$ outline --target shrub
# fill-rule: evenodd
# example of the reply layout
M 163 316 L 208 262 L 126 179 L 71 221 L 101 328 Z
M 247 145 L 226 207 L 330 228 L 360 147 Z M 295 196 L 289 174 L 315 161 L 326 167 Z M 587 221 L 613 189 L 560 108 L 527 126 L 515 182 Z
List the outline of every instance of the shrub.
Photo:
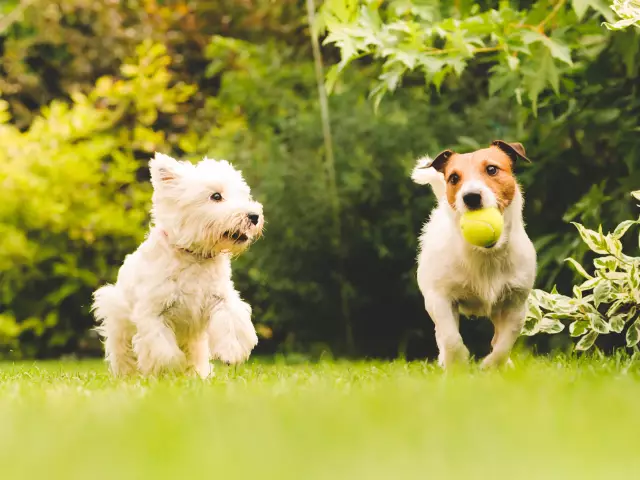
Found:
M 78 343 L 90 325 L 88 311 L 91 290 L 107 278 L 111 279 L 125 252 L 132 250 L 143 237 L 146 228 L 149 192 L 148 182 L 137 182 L 139 171 L 153 151 L 168 148 L 165 135 L 153 128 L 159 116 L 172 112 L 193 93 L 193 88 L 183 84 L 173 85 L 165 48 L 161 45 L 146 43 L 137 48 L 137 56 L 121 67 L 122 78 L 101 77 L 89 94 L 74 93 L 72 104 L 57 100 L 45 107 L 25 132 L 10 124 L 7 102 L 0 102 L 0 183 L 3 189 L 3 200 L 0 204 L 0 338 L 16 354 L 38 355 L 47 349 L 52 353 L 71 342 Z M 18 338 L 22 352 L 16 351 Z
M 640 317 L 637 307 L 640 302 L 640 257 L 634 257 L 623 254 L 622 238 L 629 229 L 640 222 L 640 218 L 636 220 L 628 220 L 619 224 L 613 232 L 603 234 L 601 226 L 598 231 L 590 230 L 578 223 L 574 223 L 583 241 L 591 251 L 597 255 L 593 261 L 594 273 L 590 274 L 579 262 L 572 258 L 566 259 L 584 279 L 583 283 L 573 287 L 573 297 L 562 295 L 554 289 L 549 293 L 537 289 L 530 295 L 528 312 L 523 334 L 531 336 L 539 332 L 558 333 L 564 329 L 563 322 L 570 322 L 569 329 L 571 337 L 581 337 L 575 348 L 579 350 L 589 350 L 600 335 L 612 333 L 621 333 L 626 329 L 626 347 L 634 347 L 640 340 Z M 634 191 L 631 196 L 640 200 L 640 191 Z

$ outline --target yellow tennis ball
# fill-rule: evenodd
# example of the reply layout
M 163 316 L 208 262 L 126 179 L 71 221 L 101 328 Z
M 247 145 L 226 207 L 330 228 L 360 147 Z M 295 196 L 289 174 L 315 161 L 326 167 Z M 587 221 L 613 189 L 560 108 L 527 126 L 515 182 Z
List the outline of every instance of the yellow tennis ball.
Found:
M 499 239 L 503 229 L 504 223 L 503 216 L 497 208 L 485 208 L 483 209 L 470 211 L 462 215 L 460 223 L 462 234 L 466 241 L 473 245 L 488 248 L 493 246 Z

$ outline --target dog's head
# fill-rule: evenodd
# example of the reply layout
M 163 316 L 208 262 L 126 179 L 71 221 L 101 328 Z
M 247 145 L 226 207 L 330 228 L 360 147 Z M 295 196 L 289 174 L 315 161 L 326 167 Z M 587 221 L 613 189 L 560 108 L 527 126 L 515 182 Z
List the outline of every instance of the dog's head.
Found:
M 224 251 L 235 253 L 239 253 L 248 247 L 250 243 L 261 235 L 264 223 L 263 210 L 262 205 L 252 199 L 250 190 L 241 173 L 225 160 L 217 161 L 206 158 L 195 165 L 188 162 L 178 161 L 166 155 L 157 153 L 150 163 L 151 180 L 154 187 L 152 213 L 154 223 L 164 230 L 175 245 L 196 253 L 207 255 Z
M 446 193 L 447 201 L 453 209 L 461 213 L 488 207 L 497 207 L 502 213 L 511 204 L 517 191 L 517 185 L 513 170 L 517 161 L 522 160 L 529 162 L 523 146 L 519 143 L 509 143 L 499 140 L 492 142 L 490 147 L 463 154 L 456 153 L 450 150 L 443 151 L 434 159 L 431 165 L 434 169 L 442 173 L 446 182 Z

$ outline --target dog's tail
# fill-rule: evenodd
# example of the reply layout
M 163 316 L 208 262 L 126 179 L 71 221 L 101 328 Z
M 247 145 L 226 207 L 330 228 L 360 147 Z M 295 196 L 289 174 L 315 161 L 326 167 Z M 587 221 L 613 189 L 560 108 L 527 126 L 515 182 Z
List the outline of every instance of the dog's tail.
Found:
M 107 284 L 94 292 L 93 297 L 94 301 L 92 306 L 92 310 L 98 324 L 94 329 L 103 337 L 108 336 L 110 329 L 125 321 L 130 313 L 128 306 L 119 289 L 115 285 Z
M 421 185 L 430 184 L 436 197 L 439 199 L 446 194 L 446 183 L 443 174 L 430 166 L 432 160 L 428 157 L 423 157 L 418 160 L 416 166 L 413 171 L 411 177 L 414 182 Z

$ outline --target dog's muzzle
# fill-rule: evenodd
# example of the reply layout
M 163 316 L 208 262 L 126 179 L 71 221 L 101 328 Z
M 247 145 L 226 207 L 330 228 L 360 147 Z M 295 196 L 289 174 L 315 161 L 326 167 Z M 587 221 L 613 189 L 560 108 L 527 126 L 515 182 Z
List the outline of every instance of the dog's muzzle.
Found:
M 475 192 L 471 192 L 464 194 L 462 198 L 464 203 L 466 207 L 472 210 L 480 209 L 482 206 L 482 194 Z

